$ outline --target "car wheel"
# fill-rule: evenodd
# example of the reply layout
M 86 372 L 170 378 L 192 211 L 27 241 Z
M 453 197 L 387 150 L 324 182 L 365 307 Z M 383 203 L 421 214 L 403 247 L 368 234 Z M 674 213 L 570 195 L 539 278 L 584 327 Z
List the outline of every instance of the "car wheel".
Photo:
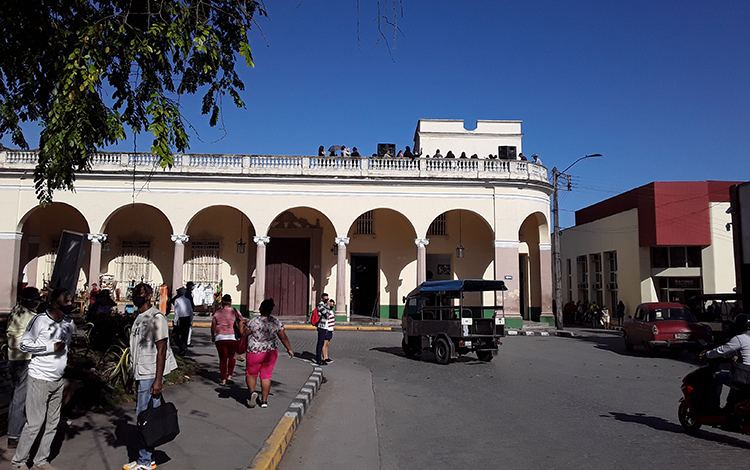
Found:
M 625 349 L 628 351 L 632 351 L 634 347 L 633 343 L 630 343 L 627 337 L 627 334 L 623 334 L 624 341 L 625 345 Z
M 442 364 L 448 364 L 450 360 L 450 348 L 448 342 L 443 338 L 439 338 L 435 343 L 434 350 L 435 356 L 437 363 Z
M 493 358 L 493 356 L 492 351 L 477 351 L 476 353 L 479 360 L 485 362 L 490 362 Z
M 679 406 L 678 413 L 678 418 L 680 423 L 688 434 L 694 434 L 700 429 L 701 425 L 700 423 L 697 423 L 690 413 L 690 408 L 685 402 L 681 402 Z

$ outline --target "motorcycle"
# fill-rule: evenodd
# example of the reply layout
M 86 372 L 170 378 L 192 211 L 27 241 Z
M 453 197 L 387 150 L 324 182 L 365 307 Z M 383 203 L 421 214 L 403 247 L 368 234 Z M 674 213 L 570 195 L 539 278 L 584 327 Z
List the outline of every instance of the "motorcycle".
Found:
M 703 424 L 745 434 L 750 434 L 750 389 L 732 385 L 727 400 L 727 405 L 720 410 L 713 409 L 710 404 L 710 396 L 714 373 L 718 371 L 720 367 L 721 359 L 709 360 L 707 364 L 693 371 L 684 377 L 681 388 L 684 396 L 680 400 L 678 415 L 679 421 L 687 433 L 693 435 L 700 429 Z

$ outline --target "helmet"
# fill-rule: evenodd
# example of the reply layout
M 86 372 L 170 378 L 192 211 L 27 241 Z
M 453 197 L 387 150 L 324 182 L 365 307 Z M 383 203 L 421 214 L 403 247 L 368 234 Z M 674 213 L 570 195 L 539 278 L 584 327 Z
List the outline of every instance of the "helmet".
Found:
M 745 331 L 750 330 L 750 314 L 744 313 L 740 313 L 735 318 L 735 324 L 739 331 Z

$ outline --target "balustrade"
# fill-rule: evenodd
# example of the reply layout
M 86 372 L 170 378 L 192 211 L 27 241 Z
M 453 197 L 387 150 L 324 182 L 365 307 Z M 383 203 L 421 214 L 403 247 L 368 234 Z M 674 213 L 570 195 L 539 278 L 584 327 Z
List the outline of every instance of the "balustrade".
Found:
M 224 173 L 251 174 L 280 174 L 319 175 L 321 170 L 325 170 L 335 177 L 338 171 L 343 176 L 353 176 L 367 177 L 373 174 L 384 176 L 424 178 L 494 178 L 528 180 L 542 182 L 548 182 L 547 168 L 535 163 L 516 160 L 404 158 L 335 157 L 256 155 L 181 154 L 174 156 L 174 169 L 183 173 L 220 171 Z M 91 159 L 92 171 L 112 171 L 112 165 L 150 171 L 159 163 L 156 155 L 143 153 L 96 152 Z M 28 167 L 37 164 L 37 151 L 15 150 L 0 151 L 0 168 Z

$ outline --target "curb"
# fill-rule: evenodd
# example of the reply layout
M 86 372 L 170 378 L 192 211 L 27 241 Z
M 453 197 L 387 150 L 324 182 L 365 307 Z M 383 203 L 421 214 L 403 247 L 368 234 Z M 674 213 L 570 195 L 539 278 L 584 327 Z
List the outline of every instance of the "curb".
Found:
M 574 333 L 569 331 L 560 331 L 556 330 L 552 331 L 542 331 L 520 330 L 507 330 L 505 333 L 506 336 L 552 336 L 569 337 L 573 337 L 578 336 Z
M 312 373 L 272 432 L 266 440 L 246 470 L 276 470 L 285 452 L 295 433 L 296 429 L 320 387 L 323 379 L 322 367 L 315 367 Z
M 401 327 L 377 326 L 361 326 L 337 325 L 335 330 L 348 331 L 401 331 Z M 283 328 L 291 330 L 316 330 L 316 328 L 311 325 L 293 324 L 285 324 Z M 191 326 L 202 328 L 211 328 L 211 322 L 194 322 Z M 173 326 L 173 322 L 170 320 L 167 324 L 171 327 Z

